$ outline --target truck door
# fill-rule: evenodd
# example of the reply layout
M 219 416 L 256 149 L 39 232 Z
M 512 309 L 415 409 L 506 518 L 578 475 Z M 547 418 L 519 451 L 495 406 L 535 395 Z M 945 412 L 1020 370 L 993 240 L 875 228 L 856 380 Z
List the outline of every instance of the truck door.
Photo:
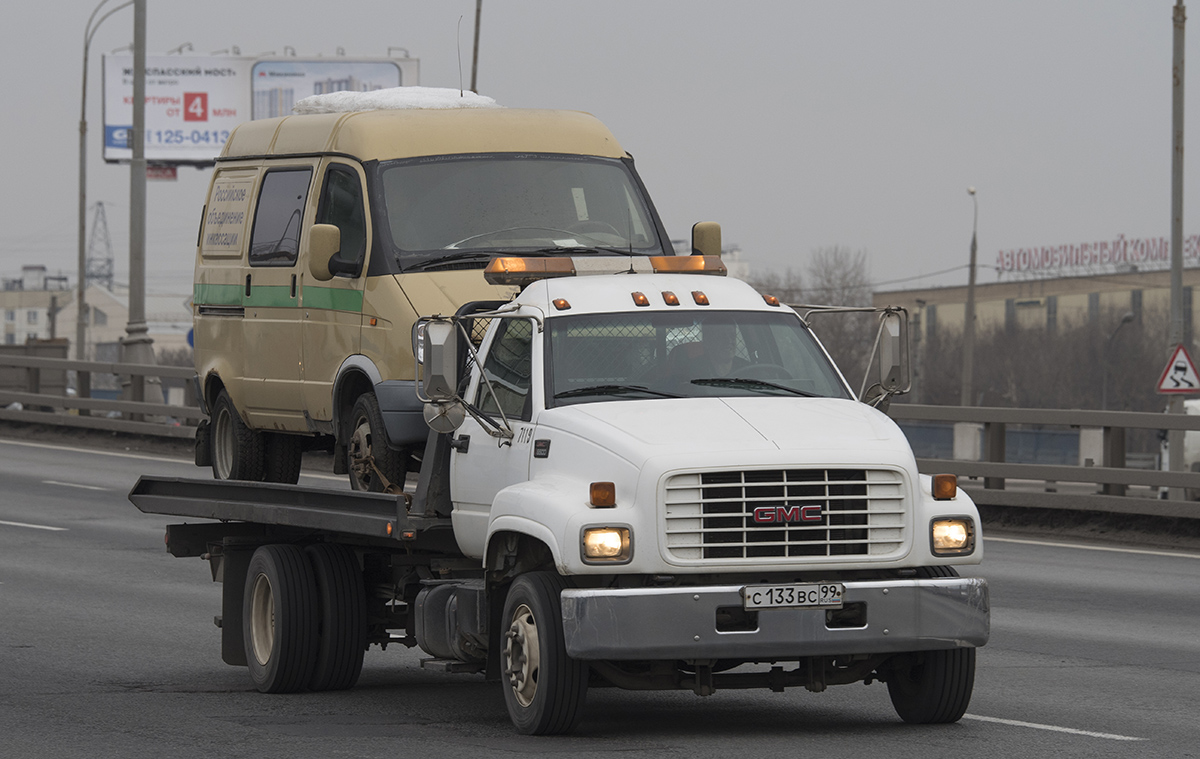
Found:
M 313 175 L 313 166 L 302 164 L 269 169 L 263 177 L 255 210 L 248 255 L 248 267 L 245 282 L 244 348 L 245 352 L 245 409 L 253 426 L 263 428 L 304 429 L 300 403 L 300 331 L 297 264 L 307 202 Z
M 533 378 L 540 360 L 535 361 L 535 322 L 527 319 L 505 319 L 498 325 L 483 362 L 483 371 L 490 381 L 494 393 L 478 378 L 468 395 L 476 407 L 498 421 L 502 409 L 514 433 L 512 439 L 500 439 L 490 436 L 480 423 L 468 416 L 456 435 L 461 445 L 451 455 L 451 484 L 454 530 L 461 549 L 469 556 L 482 556 L 491 506 L 497 493 L 508 486 L 528 479 L 534 426 L 535 398 Z M 465 451 L 461 450 L 464 436 L 469 437 Z
M 332 386 L 338 370 L 346 358 L 360 353 L 363 298 L 369 235 L 361 171 L 356 165 L 337 161 L 328 163 L 323 174 L 314 223 L 331 224 L 338 227 L 341 233 L 341 248 L 331 265 L 335 275 L 330 281 L 322 282 L 312 278 L 307 269 L 307 256 L 301 261 L 303 342 L 301 378 L 303 385 L 304 407 L 312 418 L 325 421 L 332 420 Z

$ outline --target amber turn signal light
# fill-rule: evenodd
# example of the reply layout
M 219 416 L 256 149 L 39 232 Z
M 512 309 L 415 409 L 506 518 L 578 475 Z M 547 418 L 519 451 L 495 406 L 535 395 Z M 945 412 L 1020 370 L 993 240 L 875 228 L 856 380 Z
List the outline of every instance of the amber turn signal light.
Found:
M 955 474 L 937 474 L 933 476 L 932 492 L 934 500 L 950 500 L 956 497 L 957 493 L 957 479 Z
M 600 508 L 608 508 L 615 507 L 615 483 L 611 482 L 594 482 L 590 484 L 590 502 L 593 507 Z

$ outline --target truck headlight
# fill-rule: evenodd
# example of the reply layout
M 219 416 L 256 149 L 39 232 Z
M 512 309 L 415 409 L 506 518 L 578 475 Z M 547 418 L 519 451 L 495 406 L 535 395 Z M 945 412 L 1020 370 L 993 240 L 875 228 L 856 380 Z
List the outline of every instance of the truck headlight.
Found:
M 583 529 L 581 538 L 581 555 L 584 564 L 621 564 L 630 562 L 632 554 L 632 537 L 630 527 L 621 527 L 605 526 L 601 527 L 587 527 Z
M 949 517 L 932 520 L 930 537 L 932 554 L 942 556 L 955 556 L 972 554 L 975 546 L 975 533 L 973 520 L 968 517 Z

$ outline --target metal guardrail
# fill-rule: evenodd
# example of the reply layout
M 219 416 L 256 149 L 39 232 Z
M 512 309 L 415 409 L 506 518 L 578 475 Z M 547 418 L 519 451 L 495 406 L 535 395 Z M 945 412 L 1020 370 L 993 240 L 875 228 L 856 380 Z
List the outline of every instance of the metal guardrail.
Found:
M 188 367 L 180 367 L 88 361 L 6 354 L 0 356 L 0 370 L 4 371 L 5 382 L 0 383 L 0 420 L 64 427 L 85 428 L 175 438 L 193 438 L 195 433 L 195 422 L 206 417 L 195 404 L 189 383 L 195 371 Z M 156 379 L 184 380 L 186 406 L 146 401 L 146 387 Z M 92 380 L 97 375 L 115 375 L 127 389 L 127 399 L 113 400 L 92 397 Z M 67 393 L 69 371 L 75 374 L 75 396 Z M 20 408 L 8 408 L 17 403 Z
M 1143 412 L 936 406 L 894 403 L 887 412 L 896 421 L 931 421 L 981 424 L 983 428 L 983 449 L 980 461 L 922 458 L 916 461 L 921 472 L 956 474 L 961 485 L 978 505 L 1095 511 L 1179 518 L 1200 518 L 1200 503 L 1177 499 L 1188 492 L 1200 493 L 1200 472 L 1177 472 L 1126 468 L 1126 430 L 1137 429 L 1200 431 L 1200 416 L 1177 415 Z M 1075 466 L 1009 463 L 1005 458 L 1007 425 L 1066 426 L 1076 428 L 1099 428 L 1102 434 L 1100 466 Z M 1063 483 L 1078 483 L 1095 488 L 1094 492 L 1061 492 Z M 1175 498 L 1163 499 L 1157 497 L 1160 490 L 1170 488 Z M 1016 479 L 1020 488 L 1010 487 Z M 1142 488 L 1135 494 L 1130 487 Z
M 1175 493 L 1200 492 L 1200 472 L 1175 472 L 1126 468 L 1125 436 L 1128 429 L 1200 431 L 1200 417 L 1140 412 L 940 406 L 894 403 L 887 412 L 894 420 L 970 423 L 983 425 L 983 452 L 978 461 L 934 458 L 917 458 L 918 469 L 925 473 L 952 473 L 960 477 L 960 485 L 980 505 L 1093 511 L 1200 519 L 1200 503 L 1151 497 L 1160 489 L 1171 488 Z M 192 368 L 88 361 L 0 354 L 0 371 L 7 380 L 0 384 L 0 420 L 188 439 L 194 437 L 195 424 L 204 417 L 191 395 Z M 1071 466 L 1013 463 L 1004 460 L 1008 424 L 1102 429 L 1102 456 L 1098 466 Z M 187 406 L 145 401 L 145 386 L 150 377 L 185 380 Z M 103 374 L 117 375 L 129 384 L 128 401 L 90 398 L 91 377 Z M 66 394 L 66 372 L 75 372 L 77 395 Z M 24 370 L 24 381 L 14 388 L 13 370 Z M 1075 492 L 1063 492 L 1065 483 L 1076 483 Z M 5 408 L 14 402 L 24 406 L 19 410 Z M 43 393 L 43 385 L 56 391 Z

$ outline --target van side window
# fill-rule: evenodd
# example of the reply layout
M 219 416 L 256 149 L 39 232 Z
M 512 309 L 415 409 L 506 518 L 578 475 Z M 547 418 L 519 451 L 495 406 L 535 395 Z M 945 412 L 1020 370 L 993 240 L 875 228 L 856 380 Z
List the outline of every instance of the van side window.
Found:
M 360 272 L 366 249 L 366 223 L 360 181 L 357 174 L 348 167 L 336 165 L 328 167 L 317 213 L 316 223 L 337 225 L 341 233 L 341 247 L 336 258 L 346 266 L 338 268 L 337 275 L 357 276 Z
M 268 171 L 263 181 L 256 208 L 248 262 L 253 266 L 290 266 L 294 264 L 298 255 L 303 216 L 311 179 L 312 169 Z
M 486 413 L 497 414 L 497 402 L 507 418 L 528 421 L 532 418 L 531 395 L 530 391 L 532 368 L 531 362 L 533 330 L 531 321 L 524 319 L 504 319 L 500 325 L 483 366 L 483 371 L 490 381 L 495 393 L 495 398 L 484 382 L 479 383 L 475 405 Z

